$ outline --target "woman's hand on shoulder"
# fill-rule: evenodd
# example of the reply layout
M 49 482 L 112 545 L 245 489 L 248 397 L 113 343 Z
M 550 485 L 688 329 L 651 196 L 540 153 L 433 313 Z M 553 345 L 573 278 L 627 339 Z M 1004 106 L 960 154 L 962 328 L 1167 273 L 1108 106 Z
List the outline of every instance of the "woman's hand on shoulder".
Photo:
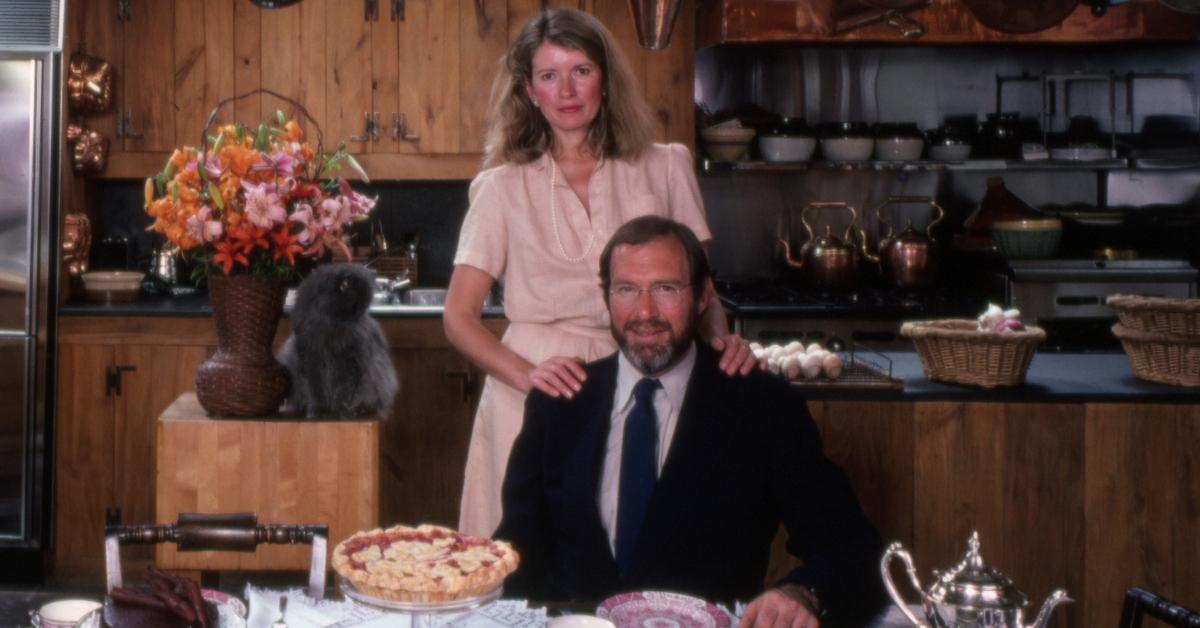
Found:
M 531 386 L 554 398 L 563 397 L 570 399 L 581 390 L 587 375 L 583 367 L 583 362 L 576 358 L 564 356 L 554 356 L 545 360 L 530 370 L 528 376 Z
M 756 358 L 747 340 L 736 334 L 710 337 L 710 343 L 713 349 L 721 353 L 719 364 L 720 369 L 728 375 L 747 375 L 757 367 L 765 371 L 767 366 L 766 361 Z

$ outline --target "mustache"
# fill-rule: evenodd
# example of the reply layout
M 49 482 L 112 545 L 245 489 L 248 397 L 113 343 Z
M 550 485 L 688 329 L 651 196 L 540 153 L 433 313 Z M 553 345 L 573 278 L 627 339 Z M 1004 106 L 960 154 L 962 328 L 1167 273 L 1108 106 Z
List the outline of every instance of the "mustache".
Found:
M 623 328 L 627 332 L 641 333 L 652 332 L 671 331 L 670 324 L 661 319 L 640 319 L 627 321 Z

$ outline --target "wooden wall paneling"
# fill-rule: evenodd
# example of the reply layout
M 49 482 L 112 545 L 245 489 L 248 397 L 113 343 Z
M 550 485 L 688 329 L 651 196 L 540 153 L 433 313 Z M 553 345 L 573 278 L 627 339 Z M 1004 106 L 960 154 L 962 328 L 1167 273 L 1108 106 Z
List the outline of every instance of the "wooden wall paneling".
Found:
M 325 135 L 331 145 L 346 140 L 347 149 L 354 153 L 366 152 L 366 142 L 349 140 L 350 136 L 359 136 L 364 133 L 365 125 L 364 113 L 369 110 L 371 101 L 371 59 L 370 24 L 364 19 L 361 2 L 354 5 L 332 1 L 326 4 L 326 42 L 327 62 Z
M 1200 459 L 1195 446 L 1200 440 L 1200 405 L 1091 404 L 1087 405 L 1086 464 L 1086 545 L 1087 597 L 1085 625 L 1111 625 L 1119 616 L 1123 593 L 1129 586 L 1140 586 L 1191 608 L 1200 608 L 1200 484 Z
M 123 35 L 124 47 L 125 80 L 123 86 L 125 101 L 121 108 L 131 112 L 133 131 L 142 134 L 141 138 L 125 138 L 124 147 L 126 151 L 169 151 L 175 147 L 174 57 L 174 2 L 147 2 L 134 4 L 130 19 L 125 23 Z
M 459 152 L 468 153 L 482 153 L 486 134 L 492 83 L 502 67 L 502 59 L 508 47 L 508 30 L 509 20 L 507 2 L 503 0 L 487 0 L 481 3 L 471 0 L 459 0 L 460 22 L 460 68 L 461 84 L 460 105 L 462 109 Z
M 1080 602 L 1066 612 L 1069 626 L 1082 626 L 1084 576 L 1082 570 L 1083 540 L 1078 533 L 1083 524 L 1083 409 L 1078 405 L 922 402 L 915 405 L 914 555 L 923 578 L 930 570 L 954 564 L 964 553 L 971 530 L 979 531 L 985 561 L 1010 575 L 1036 605 L 1054 588 L 1065 587 Z
M 205 0 L 176 0 L 174 18 L 174 84 L 173 88 L 174 102 L 174 134 L 180 146 L 200 146 L 201 131 L 211 105 L 207 82 L 206 30 L 205 25 Z
M 264 10 L 248 2 L 235 1 L 233 8 L 233 39 L 235 62 L 233 75 L 234 93 L 228 96 L 240 95 L 260 87 L 262 83 L 262 64 L 263 58 L 261 18 Z M 229 110 L 222 110 L 220 120 L 226 122 L 238 121 L 254 129 L 261 120 L 262 103 L 263 99 L 260 95 L 253 95 L 239 100 L 227 106 Z
M 651 51 L 638 48 L 645 60 L 645 81 L 643 88 L 646 98 L 658 121 L 658 140 L 666 142 L 680 142 L 695 150 L 694 110 L 693 97 L 694 71 L 694 47 L 695 9 L 693 0 L 685 0 L 681 3 L 668 48 L 658 51 Z
M 328 58 L 325 51 L 327 43 L 327 26 L 325 17 L 327 0 L 307 0 L 300 3 L 301 19 L 299 36 L 300 44 L 300 66 L 298 91 L 301 103 L 319 125 L 324 125 L 327 118 L 327 104 L 328 98 L 326 90 Z M 297 120 L 305 131 L 305 136 L 315 149 L 317 145 L 317 134 L 310 121 L 301 116 L 297 116 Z M 328 129 L 323 129 L 325 140 L 325 150 L 331 152 L 335 149 L 339 138 L 328 136 Z
M 415 146 L 417 151 L 423 153 L 458 153 L 461 121 L 459 38 L 460 8 L 458 3 L 444 0 L 424 0 L 407 2 L 407 19 L 401 27 L 401 103 L 412 131 L 420 134 L 420 140 Z
M 239 62 L 235 49 L 234 36 L 234 0 L 204 0 L 204 28 L 205 88 L 201 110 L 202 117 L 186 136 L 188 142 L 200 140 L 199 134 L 211 110 L 223 99 L 236 95 L 235 76 Z M 235 112 L 233 106 L 229 106 L 222 111 L 221 120 L 229 121 L 233 119 Z M 207 129 L 209 134 L 215 133 L 213 129 Z
M 534 18 L 542 9 L 542 0 L 507 0 L 507 13 L 508 17 L 506 41 L 509 45 L 515 40 L 520 31 L 529 20 Z
M 105 368 L 113 362 L 113 348 L 63 345 L 58 350 L 58 394 L 54 430 L 55 570 L 57 578 L 102 575 L 103 535 L 106 508 L 113 504 L 114 420 L 111 400 L 105 393 Z
M 260 19 L 262 60 L 260 82 L 261 86 L 304 104 L 301 77 L 303 72 L 301 51 L 302 5 L 293 5 L 282 9 L 261 10 Z M 282 111 L 288 119 L 304 117 L 293 105 L 269 95 L 261 97 L 261 109 L 257 120 L 274 121 L 276 111 Z
M 379 20 L 370 22 L 371 38 L 371 111 L 379 114 L 379 140 L 369 143 L 368 150 L 372 153 L 401 153 L 403 140 L 392 136 L 392 114 L 400 112 L 399 95 L 400 66 L 401 61 L 399 40 L 400 26 L 399 21 L 392 21 L 389 3 L 380 3 Z
M 131 366 L 135 369 L 122 374 L 121 393 L 116 399 L 114 429 L 114 502 L 121 508 L 123 521 L 127 523 L 153 523 L 155 517 L 153 480 L 155 468 L 155 429 L 157 418 L 181 393 L 193 390 L 195 374 L 199 364 L 211 354 L 208 347 L 166 347 L 150 345 L 122 345 L 116 347 L 114 366 Z M 123 555 L 133 559 L 151 559 L 154 552 L 152 546 L 135 546 L 123 550 Z
M 592 12 L 607 28 L 612 34 L 617 46 L 631 67 L 643 95 L 647 96 L 647 67 L 645 51 L 639 46 L 636 30 L 631 15 L 627 0 L 593 0 Z
M 112 101 L 109 111 L 100 113 L 88 113 L 84 119 L 88 127 L 99 132 L 110 140 L 110 150 L 117 151 L 123 150 L 123 144 L 116 136 L 116 119 L 117 111 L 126 107 L 123 88 L 127 69 L 124 62 L 123 23 L 118 21 L 115 6 L 107 2 L 67 2 L 68 15 L 65 35 L 67 39 L 65 55 L 68 61 L 72 53 L 79 52 L 107 61 L 112 67 L 114 79 Z M 68 110 L 68 120 L 74 120 L 83 117 Z

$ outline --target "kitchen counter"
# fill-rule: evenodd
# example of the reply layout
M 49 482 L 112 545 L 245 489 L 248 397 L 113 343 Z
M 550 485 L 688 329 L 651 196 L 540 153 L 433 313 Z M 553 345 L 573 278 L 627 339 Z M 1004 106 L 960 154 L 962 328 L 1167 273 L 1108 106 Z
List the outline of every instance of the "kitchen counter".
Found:
M 211 305 L 206 294 L 185 296 L 161 296 L 143 295 L 136 301 L 128 303 L 101 303 L 78 300 L 59 306 L 58 310 L 59 316 L 145 316 L 178 317 L 205 317 L 213 315 Z M 371 309 L 372 316 L 377 319 L 396 318 L 418 318 L 441 317 L 443 310 L 441 306 L 385 306 Z M 482 314 L 486 318 L 502 318 L 504 314 L 502 306 L 485 306 Z M 290 311 L 290 307 L 285 307 L 285 315 Z
M 1077 402 L 1125 402 L 1200 403 L 1200 388 L 1166 385 L 1135 378 L 1125 353 L 1039 353 L 1034 356 L 1023 386 L 987 390 L 977 387 L 934 382 L 925 377 L 918 355 L 914 352 L 890 352 L 866 357 L 868 361 L 879 364 L 886 370 L 887 363 L 880 355 L 892 360 L 892 376 L 903 381 L 903 389 L 836 388 L 799 385 L 805 388 L 808 398 L 815 400 L 924 400 L 1070 403 Z

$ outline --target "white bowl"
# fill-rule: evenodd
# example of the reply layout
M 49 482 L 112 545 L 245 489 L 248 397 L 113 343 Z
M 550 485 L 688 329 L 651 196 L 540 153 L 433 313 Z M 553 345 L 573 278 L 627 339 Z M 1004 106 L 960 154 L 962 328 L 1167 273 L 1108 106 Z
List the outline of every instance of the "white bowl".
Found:
M 822 152 L 826 160 L 835 161 L 860 161 L 870 159 L 874 148 L 875 140 L 869 137 L 831 137 L 820 140 Z
M 930 155 L 931 159 L 939 161 L 964 161 L 970 156 L 971 150 L 971 145 L 963 143 L 955 143 L 953 144 L 935 144 L 930 147 Z
M 796 162 L 809 160 L 815 150 L 816 144 L 815 138 L 803 136 L 761 136 L 759 140 L 759 148 L 765 160 L 775 162 Z
M 83 283 L 86 295 L 89 300 L 105 302 L 128 302 L 137 300 L 145 273 L 138 271 L 112 270 L 114 271 L 95 271 L 84 273 L 80 276 Z
M 914 161 L 919 159 L 924 145 L 923 139 L 914 137 L 883 137 L 875 139 L 875 158 L 879 160 L 894 161 Z

